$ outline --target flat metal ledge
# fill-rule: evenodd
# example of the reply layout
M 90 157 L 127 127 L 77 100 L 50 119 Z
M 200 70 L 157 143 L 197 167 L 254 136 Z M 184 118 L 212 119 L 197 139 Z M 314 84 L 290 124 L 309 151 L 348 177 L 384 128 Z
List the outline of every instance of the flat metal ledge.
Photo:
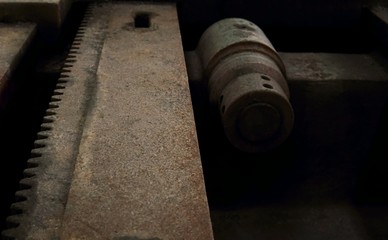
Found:
M 36 25 L 29 23 L 22 24 L 0 24 L 0 109 L 4 106 L 6 101 L 5 90 L 8 84 L 8 82 L 11 76 L 20 60 L 20 59 L 24 52 L 27 48 L 36 31 Z
M 34 22 L 46 26 L 58 28 L 61 26 L 72 4 L 73 0 L 0 0 L 0 21 L 7 22 Z

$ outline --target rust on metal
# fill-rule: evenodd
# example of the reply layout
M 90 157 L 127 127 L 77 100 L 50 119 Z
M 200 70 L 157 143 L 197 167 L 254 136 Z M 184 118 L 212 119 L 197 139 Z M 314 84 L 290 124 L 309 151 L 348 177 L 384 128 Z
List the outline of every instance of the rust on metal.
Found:
M 86 14 L 87 18 L 76 37 L 56 89 L 30 159 L 21 186 L 28 186 L 15 193 L 19 200 L 11 208 L 22 214 L 11 215 L 7 220 L 14 227 L 2 232 L 5 238 L 20 239 L 213 239 L 212 231 L 187 77 L 175 4 L 143 4 L 115 3 L 95 5 Z M 141 22 L 134 23 L 141 12 Z
M 87 114 L 90 98 L 90 88 L 93 86 L 98 65 L 99 55 L 104 38 L 104 32 L 106 19 L 99 9 L 94 9 L 96 16 L 83 20 L 88 28 L 81 28 L 74 41 L 50 103 L 40 131 L 30 158 L 27 163 L 28 168 L 24 170 L 25 178 L 21 180 L 21 186 L 27 186 L 16 193 L 17 201 L 10 207 L 20 214 L 10 216 L 6 220 L 14 227 L 4 231 L 3 236 L 7 239 L 58 239 L 60 229 L 65 206 L 72 177 L 85 118 Z M 80 39 L 85 39 L 82 43 Z
M 285 74 L 285 67 L 280 57 L 262 31 L 255 25 L 247 20 L 231 18 L 222 20 L 209 27 L 201 37 L 195 54 L 186 54 L 187 58 L 192 58 L 188 62 L 190 66 L 198 65 L 199 59 L 202 64 L 203 76 L 207 82 L 210 102 L 213 106 L 218 106 L 225 133 L 232 144 L 241 150 L 249 152 L 260 152 L 270 150 L 282 143 L 289 135 L 293 127 L 294 115 L 289 99 L 289 92 Z M 202 78 L 198 69 L 189 71 L 196 79 Z
M 60 234 L 60 239 L 213 239 L 194 121 L 176 10 L 173 4 L 121 4 L 104 5 L 104 14 L 108 16 L 106 37 L 100 57 L 94 92 L 90 97 L 92 103 L 84 126 L 82 138 L 78 152 L 77 161 Z M 143 18 L 149 18 L 149 26 L 136 27 L 134 17 L 140 12 Z

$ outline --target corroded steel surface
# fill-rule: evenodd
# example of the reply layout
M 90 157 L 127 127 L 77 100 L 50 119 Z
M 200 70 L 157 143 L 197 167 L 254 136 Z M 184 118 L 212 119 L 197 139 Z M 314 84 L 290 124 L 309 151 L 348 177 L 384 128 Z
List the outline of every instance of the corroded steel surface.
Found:
M 35 31 L 35 24 L 0 24 L 0 109 L 5 101 L 3 94 L 9 79 L 16 66 L 19 62 L 20 58 L 34 35 Z
M 90 96 L 91 104 L 84 128 L 73 179 L 66 207 L 61 233 L 61 239 L 212 239 L 212 233 L 203 178 L 189 91 L 175 5 L 146 5 L 116 4 L 103 7 L 108 19 L 107 35 L 101 55 L 96 78 L 95 92 Z M 151 24 L 149 28 L 134 28 L 134 17 L 138 12 L 150 15 Z
M 18 214 L 10 216 L 7 220 L 14 227 L 3 232 L 3 236 L 18 239 L 54 239 L 58 237 L 68 193 L 71 181 L 85 118 L 88 111 L 90 92 L 94 83 L 102 41 L 104 36 L 100 30 L 105 28 L 104 17 L 91 17 L 87 28 L 81 28 L 74 42 L 69 55 L 63 68 L 62 73 L 55 90 L 35 144 L 35 149 L 31 152 L 31 157 L 28 161 L 28 167 L 24 172 L 25 177 L 21 182 L 22 189 L 16 192 L 17 202 L 10 207 Z M 80 38 L 84 40 L 81 44 Z
M 6 220 L 15 227 L 2 232 L 6 238 L 31 239 L 213 239 L 211 224 L 200 158 L 189 89 L 175 5 L 169 4 L 117 4 L 96 5 L 86 14 L 88 20 L 82 24 L 66 62 L 33 151 L 25 177 L 21 182 L 22 189 L 16 193 L 18 200 L 12 207 L 17 212 Z M 150 17 L 150 27 L 135 28 L 134 19 L 138 13 Z

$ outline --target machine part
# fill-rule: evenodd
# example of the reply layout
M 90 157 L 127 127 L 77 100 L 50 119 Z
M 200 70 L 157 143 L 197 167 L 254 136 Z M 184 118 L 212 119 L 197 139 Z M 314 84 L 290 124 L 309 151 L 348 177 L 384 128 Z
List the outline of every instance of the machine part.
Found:
M 176 10 L 174 4 L 153 4 L 108 3 L 94 6 L 88 14 L 88 21 L 82 24 L 66 63 L 42 130 L 36 143 L 33 158 L 28 161 L 31 167 L 25 171 L 26 178 L 20 182 L 24 189 L 16 193 L 22 199 L 11 207 L 18 213 L 7 219 L 14 228 L 2 232 L 7 238 L 22 239 L 213 239 L 212 231 L 190 97 Z M 140 13 L 149 20 L 148 26 L 135 24 L 135 18 Z
M 20 58 L 30 43 L 36 31 L 36 25 L 28 23 L 18 23 L 16 24 L 0 24 L 0 111 L 6 105 L 8 94 L 6 93 L 6 89 L 8 85 L 8 81 L 20 60 Z
M 260 156 L 260 163 L 255 162 L 258 156 L 247 154 L 239 154 L 222 141 L 222 137 L 214 133 L 213 124 L 209 124 L 209 117 L 203 117 L 197 125 L 206 125 L 198 133 L 202 149 L 214 142 L 219 142 L 209 150 L 202 152 L 202 159 L 207 165 L 205 169 L 208 197 L 212 204 L 211 212 L 215 238 L 225 240 L 244 239 L 248 234 L 251 239 L 280 239 L 285 240 L 304 239 L 329 239 L 334 240 L 355 239 L 359 240 L 372 239 L 388 239 L 388 190 L 387 157 L 388 87 L 388 63 L 381 60 L 380 52 L 369 54 L 319 53 L 280 53 L 287 70 L 288 83 L 292 94 L 292 104 L 296 116 L 292 135 L 289 142 L 272 152 Z M 201 100 L 193 100 L 202 106 Z M 233 206 L 233 210 L 224 206 Z
M 233 18 L 219 21 L 207 29 L 200 39 L 196 52 L 202 63 L 204 76 L 208 81 L 209 102 L 218 106 L 226 135 L 232 144 L 243 151 L 252 152 L 260 152 L 270 150 L 282 143 L 289 135 L 293 127 L 294 117 L 292 107 L 289 101 L 289 91 L 285 77 L 286 73 L 284 65 L 280 57 L 262 31 L 256 25 L 246 20 Z
M 59 79 L 50 104 L 45 116 L 33 150 L 27 163 L 28 167 L 24 172 L 25 178 L 20 181 L 21 190 L 15 193 L 17 202 L 10 207 L 15 214 L 7 218 L 10 228 L 2 232 L 4 239 L 53 239 L 58 237 L 68 193 L 72 179 L 73 172 L 85 120 L 89 107 L 90 92 L 93 86 L 102 44 L 105 36 L 106 20 L 98 9 L 94 9 L 94 13 L 102 16 L 92 17 L 90 10 L 86 12 L 84 20 L 75 38 Z
M 0 21 L 12 22 L 27 21 L 34 22 L 46 26 L 50 27 L 59 28 L 62 24 L 72 4 L 73 0 L 9 0 L 0 0 Z

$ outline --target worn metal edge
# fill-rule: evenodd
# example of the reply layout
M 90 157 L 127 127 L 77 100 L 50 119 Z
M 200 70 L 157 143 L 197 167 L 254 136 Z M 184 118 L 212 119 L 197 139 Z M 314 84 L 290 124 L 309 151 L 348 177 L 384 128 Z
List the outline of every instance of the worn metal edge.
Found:
M 67 0 L 27 1 L 19 1 L 5 0 L 0 2 L 0 21 L 7 22 L 34 22 L 40 25 L 48 27 L 60 28 L 74 0 Z
M 87 112 L 89 86 L 97 71 L 99 56 L 101 49 L 101 45 L 105 36 L 103 30 L 105 26 L 104 18 L 97 15 L 92 16 L 90 11 L 96 7 L 92 6 L 88 9 L 70 50 L 54 92 L 33 148 L 31 152 L 31 157 L 27 162 L 28 167 L 24 172 L 24 178 L 20 182 L 20 190 L 15 193 L 16 201 L 11 207 L 13 214 L 7 218 L 8 228 L 2 232 L 3 239 L 58 239 L 58 232 L 60 227 L 74 168 L 78 148 L 83 128 L 83 123 Z M 93 21 L 94 25 L 89 25 L 89 20 L 94 17 L 101 20 Z M 89 43 L 83 44 L 86 37 Z M 82 56 L 77 54 L 82 51 Z

